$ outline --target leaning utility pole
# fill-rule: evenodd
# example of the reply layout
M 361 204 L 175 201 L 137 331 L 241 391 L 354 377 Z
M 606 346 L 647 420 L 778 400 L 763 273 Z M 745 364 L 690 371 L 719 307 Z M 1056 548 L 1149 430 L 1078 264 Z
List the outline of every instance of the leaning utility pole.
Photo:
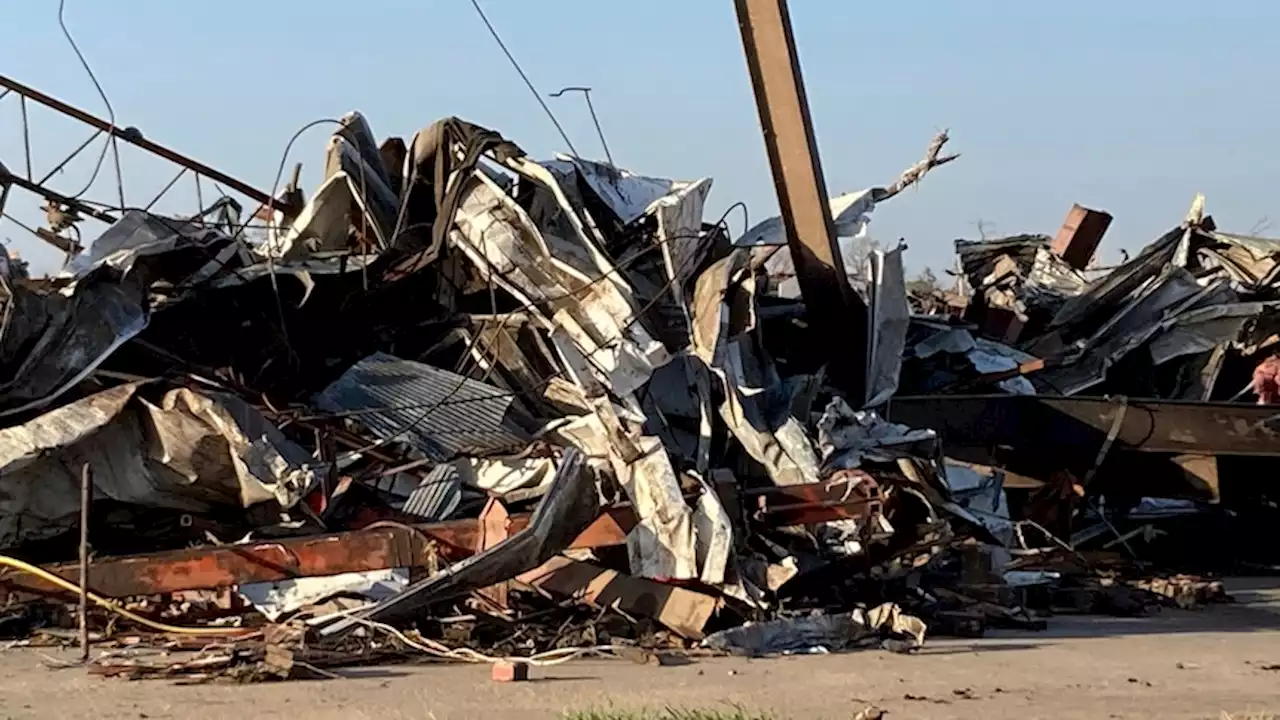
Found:
M 742 38 L 787 239 L 809 320 L 828 348 L 828 368 L 832 382 L 859 405 L 865 400 L 867 336 L 867 307 L 849 285 L 837 242 L 795 45 L 786 0 L 735 0 Z

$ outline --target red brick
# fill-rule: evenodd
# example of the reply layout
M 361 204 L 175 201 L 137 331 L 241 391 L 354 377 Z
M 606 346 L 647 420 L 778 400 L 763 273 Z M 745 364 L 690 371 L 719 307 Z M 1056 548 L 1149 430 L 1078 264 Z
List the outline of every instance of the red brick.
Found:
M 492 680 L 495 682 L 516 682 L 528 680 L 529 674 L 529 667 L 527 663 L 515 663 L 502 661 L 492 664 Z

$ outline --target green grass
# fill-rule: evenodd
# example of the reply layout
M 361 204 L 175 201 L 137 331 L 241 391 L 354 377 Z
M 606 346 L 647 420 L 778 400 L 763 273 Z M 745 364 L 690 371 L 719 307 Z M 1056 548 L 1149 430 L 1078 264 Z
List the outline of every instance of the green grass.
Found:
M 669 708 L 659 711 L 631 711 L 608 709 L 599 710 L 597 709 L 570 711 L 562 715 L 563 720 L 781 720 L 772 714 L 747 712 L 741 709 L 732 709 L 727 711 L 703 709 L 673 709 Z

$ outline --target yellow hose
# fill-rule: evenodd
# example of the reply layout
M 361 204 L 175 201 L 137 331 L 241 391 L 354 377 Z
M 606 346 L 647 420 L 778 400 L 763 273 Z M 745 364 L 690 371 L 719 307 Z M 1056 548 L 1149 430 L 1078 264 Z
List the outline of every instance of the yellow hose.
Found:
M 113 601 L 89 591 L 86 595 L 88 599 L 103 608 L 135 623 L 162 632 L 198 636 L 219 636 L 224 637 L 228 635 L 249 634 L 257 631 L 242 629 L 198 627 L 182 627 L 169 625 L 151 620 L 131 612 L 119 606 Z M 47 582 L 78 595 L 81 591 L 80 586 L 39 567 L 11 557 L 0 555 L 0 566 L 8 567 L 37 577 Z

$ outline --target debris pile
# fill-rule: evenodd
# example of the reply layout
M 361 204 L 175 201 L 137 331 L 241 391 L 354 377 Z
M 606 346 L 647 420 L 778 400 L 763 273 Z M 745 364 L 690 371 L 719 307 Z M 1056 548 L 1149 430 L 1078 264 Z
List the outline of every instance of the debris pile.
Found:
M 1099 505 L 1103 460 L 1136 455 L 1138 405 L 1096 400 L 1102 435 L 1076 432 L 1068 460 L 1019 452 L 1026 423 L 999 403 L 1113 388 L 1127 376 L 1169 391 L 1141 397 L 1211 397 L 1225 359 L 1270 346 L 1275 246 L 1218 232 L 1194 218 L 1103 279 L 1087 282 L 1089 253 L 1037 236 L 958 245 L 969 307 L 913 318 L 903 277 L 903 246 L 863 258 L 855 249 L 873 209 L 937 165 L 945 134 L 899 182 L 831 200 L 849 274 L 871 310 L 865 399 L 832 388 L 797 291 L 781 220 L 772 217 L 733 239 L 726 221 L 703 221 L 711 180 L 669 181 L 566 155 L 538 163 L 498 133 L 452 117 L 381 144 L 362 115 L 348 114 L 329 140 L 320 187 L 304 202 L 297 182 L 246 220 L 233 202 L 181 219 L 129 208 L 53 278 L 5 274 L 0 399 L 0 584 L 9 600 L 0 632 L 61 642 L 70 620 L 63 603 L 84 589 L 103 675 L 248 680 L 329 675 L 335 666 L 423 656 L 454 661 L 556 663 L 592 651 L 660 657 L 674 649 L 766 654 L 877 645 L 910 651 L 930 632 L 976 635 L 989 626 L 1040 627 L 1064 586 L 1184 604 L 1216 595 L 1185 579 L 1164 582 L 1082 553 L 1089 542 L 1132 549 L 1142 508 Z M 92 483 L 87 588 L 76 555 L 82 482 Z M 1174 460 L 1185 477 L 1203 477 L 1205 462 L 1185 447 Z M 1127 370 L 1141 349 L 1156 372 Z M 998 391 L 1009 395 L 952 397 L 959 391 Z M 180 659 L 146 653 L 200 650 Z
M 893 421 L 936 429 L 949 456 L 1009 490 L 1010 518 L 1037 522 L 1039 535 L 1063 539 L 1060 550 L 1115 552 L 1132 561 L 1218 569 L 1273 570 L 1278 563 L 1262 530 L 1275 520 L 1278 496 L 1265 478 L 1276 470 L 1276 379 L 1280 278 L 1273 272 L 1280 255 L 1280 241 L 1220 232 L 1198 195 L 1184 220 L 1117 267 L 1095 268 L 1092 259 L 1112 216 L 1076 205 L 1056 237 L 1030 235 L 957 242 L 956 289 L 915 295 L 898 392 L 886 412 Z
M 931 319 L 914 322 L 907 356 L 918 365 L 903 393 L 983 390 L 1075 396 L 1119 395 L 1187 401 L 1238 400 L 1248 392 L 1271 401 L 1269 365 L 1253 373 L 1273 352 L 1278 330 L 1280 241 L 1222 233 L 1204 212 L 1204 198 L 1199 196 L 1185 220 L 1119 266 L 1101 270 L 1088 265 L 1111 215 L 1075 206 L 1057 240 L 1039 234 L 978 241 L 956 240 L 959 283 L 972 290 L 963 302 L 945 304 L 936 297 L 918 298 L 916 307 L 932 310 Z M 967 373 L 954 371 L 957 356 L 964 356 Z M 1030 382 L 1009 384 L 1010 377 L 1025 377 Z M 1084 238 L 1086 226 L 1096 232 Z

